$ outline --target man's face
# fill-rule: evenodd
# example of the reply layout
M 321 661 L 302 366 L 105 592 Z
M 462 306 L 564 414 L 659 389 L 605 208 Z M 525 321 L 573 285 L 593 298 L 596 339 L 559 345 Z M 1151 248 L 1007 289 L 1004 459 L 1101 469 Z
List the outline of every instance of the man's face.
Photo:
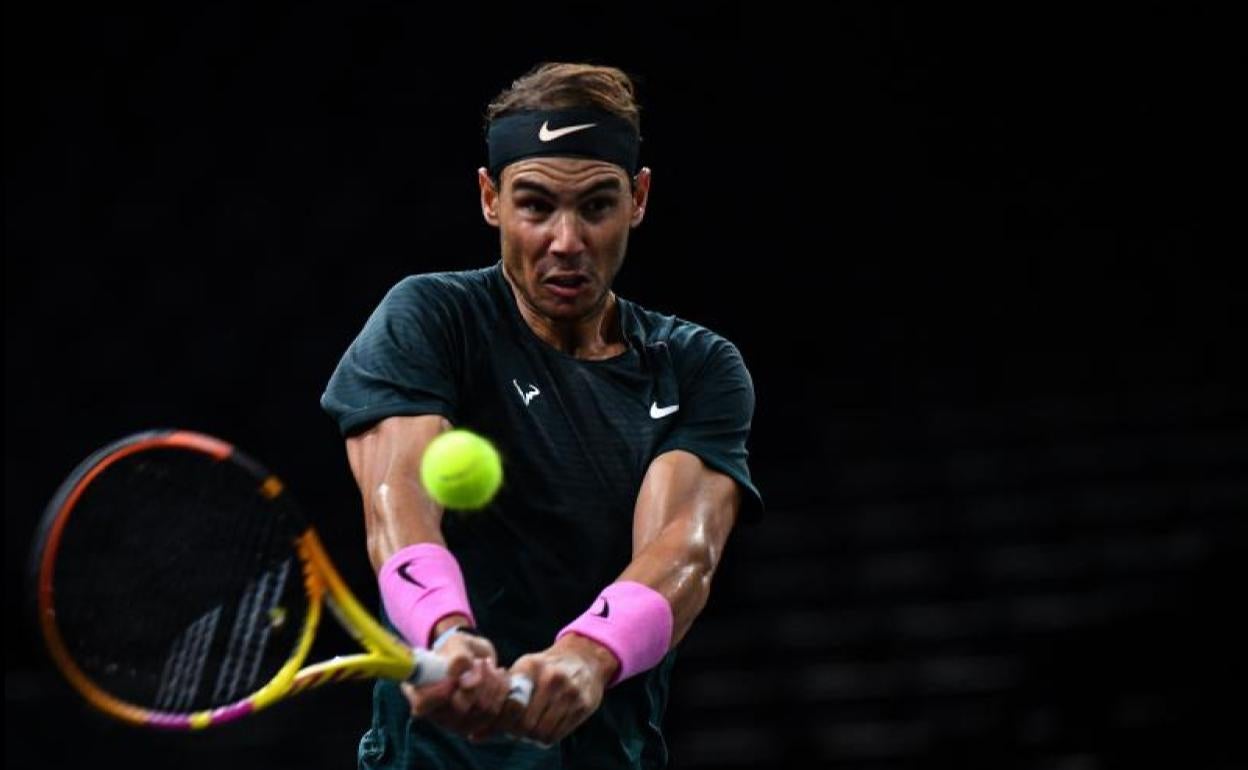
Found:
M 553 321 L 577 321 L 590 315 L 605 304 L 610 287 L 624 260 L 630 228 L 639 224 L 644 214 L 650 171 L 644 168 L 638 175 L 636 189 L 630 191 L 630 181 L 625 171 L 614 164 L 588 159 L 551 157 L 528 159 L 506 166 L 501 175 L 501 191 L 497 191 L 484 170 L 479 171 L 483 211 L 487 222 L 500 228 L 502 257 L 505 270 L 529 307 Z

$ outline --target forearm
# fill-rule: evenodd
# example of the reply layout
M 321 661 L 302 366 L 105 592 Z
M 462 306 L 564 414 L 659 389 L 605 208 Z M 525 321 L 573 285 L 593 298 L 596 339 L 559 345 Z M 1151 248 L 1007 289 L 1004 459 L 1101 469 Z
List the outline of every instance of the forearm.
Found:
M 594 652 L 611 652 L 617 664 L 599 668 L 608 682 L 631 676 L 656 664 L 671 647 L 682 640 L 706 604 L 712 579 L 738 511 L 739 497 L 733 480 L 706 469 L 699 459 L 688 453 L 674 452 L 653 462 L 640 494 L 634 522 L 634 557 L 614 583 L 599 594 L 599 602 L 562 631 L 560 642 L 578 635 L 591 640 L 582 646 Z
M 627 677 L 657 663 L 664 653 L 682 639 L 707 602 L 717 555 L 705 538 L 697 534 L 693 521 L 684 518 L 670 522 L 644 546 L 612 585 L 605 588 L 598 603 L 566 629 L 555 646 L 575 653 L 591 664 L 604 687 L 619 677 Z M 603 625 L 608 617 L 611 625 Z
M 393 554 L 408 545 L 425 542 L 446 545 L 441 532 L 442 508 L 429 498 L 415 478 L 396 477 L 380 481 L 365 498 L 365 524 L 368 556 L 376 572 Z
M 618 579 L 640 583 L 653 589 L 666 599 L 671 608 L 673 619 L 672 646 L 681 641 L 708 601 L 713 576 L 719 560 L 719 549 L 712 543 L 698 517 L 685 517 L 668 523 L 634 558 Z
M 710 470 L 692 453 L 675 451 L 661 456 L 652 463 L 639 494 L 634 520 L 634 557 L 618 580 L 637 582 L 653 589 L 667 600 L 673 616 L 672 645 L 681 641 L 708 600 L 712 580 L 738 513 L 740 500 L 736 482 L 724 475 Z
M 437 416 L 392 418 L 347 441 L 348 460 L 362 496 L 368 554 L 374 569 L 379 569 L 390 556 L 405 546 L 425 542 L 445 545 L 441 532 L 443 509 L 429 497 L 419 480 L 419 459 L 430 441 L 451 426 L 447 420 Z

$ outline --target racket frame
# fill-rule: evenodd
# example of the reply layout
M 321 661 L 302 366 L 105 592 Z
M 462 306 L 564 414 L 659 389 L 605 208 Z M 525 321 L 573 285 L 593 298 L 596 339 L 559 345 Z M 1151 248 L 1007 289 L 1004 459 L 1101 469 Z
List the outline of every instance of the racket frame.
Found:
M 79 667 L 70 653 L 56 621 L 53 580 L 58 549 L 66 525 L 83 492 L 97 476 L 114 463 L 133 454 L 154 449 L 181 449 L 203 453 L 218 461 L 237 462 L 262 479 L 258 491 L 271 500 L 283 493 L 282 481 L 227 442 L 192 431 L 172 430 L 138 433 L 108 445 L 84 460 L 72 473 L 49 505 L 33 557 L 36 571 L 36 615 L 51 658 L 69 682 L 95 708 L 118 719 L 137 725 L 177 730 L 194 730 L 229 722 L 269 706 L 289 696 L 333 682 L 369 678 L 385 678 L 425 684 L 445 677 L 445 660 L 428 651 L 413 649 L 384 628 L 354 597 L 333 564 L 313 527 L 308 526 L 292 544 L 301 564 L 308 607 L 293 653 L 270 680 L 244 698 L 218 707 L 185 713 L 160 711 L 128 702 L 107 692 Z M 322 605 L 327 605 L 337 620 L 364 649 L 361 653 L 342 655 L 304 667 L 320 622 Z

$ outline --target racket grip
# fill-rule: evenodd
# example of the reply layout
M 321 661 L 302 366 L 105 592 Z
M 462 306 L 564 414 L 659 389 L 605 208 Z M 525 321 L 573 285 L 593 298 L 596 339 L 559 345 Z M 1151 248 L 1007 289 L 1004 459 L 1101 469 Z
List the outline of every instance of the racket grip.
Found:
M 523 707 L 527 707 L 531 698 L 534 686 L 533 682 L 527 675 L 521 674 L 513 674 L 510 678 L 510 687 L 508 693 L 507 698 Z
M 417 648 L 413 650 L 413 668 L 406 680 L 412 684 L 419 687 L 439 682 L 446 678 L 448 673 L 448 662 L 439 655 L 428 650 Z
M 439 682 L 446 678 L 448 673 L 448 663 L 443 657 L 428 650 L 418 648 L 413 650 L 414 666 L 406 681 L 419 687 Z M 528 706 L 534 687 L 532 680 L 524 674 L 515 674 L 510 677 L 510 686 L 507 697 L 521 706 Z
M 407 681 L 417 686 L 422 686 L 441 681 L 447 677 L 448 664 L 440 655 L 424 649 L 413 649 L 414 667 Z M 510 678 L 510 685 L 507 698 L 523 707 L 528 707 L 534 687 L 532 680 L 525 674 L 513 674 Z M 550 745 L 526 738 L 508 736 L 520 742 L 548 750 Z
M 513 674 L 510 679 L 511 686 L 507 698 L 523 707 L 528 707 L 533 691 L 534 684 L 528 676 L 523 674 Z M 508 734 L 508 737 L 522 743 L 544 749 L 551 749 L 551 744 L 547 744 L 531 739 Z

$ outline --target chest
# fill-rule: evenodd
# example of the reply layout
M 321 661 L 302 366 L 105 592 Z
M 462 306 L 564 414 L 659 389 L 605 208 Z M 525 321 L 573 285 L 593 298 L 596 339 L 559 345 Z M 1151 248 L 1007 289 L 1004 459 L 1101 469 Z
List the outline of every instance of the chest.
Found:
M 677 403 L 678 384 L 671 366 L 663 359 L 631 349 L 608 361 L 582 362 L 544 349 L 498 340 L 467 370 L 461 416 L 496 440 L 516 475 L 565 495 L 590 497 L 630 508 L 657 448 L 676 422 L 668 405 Z

